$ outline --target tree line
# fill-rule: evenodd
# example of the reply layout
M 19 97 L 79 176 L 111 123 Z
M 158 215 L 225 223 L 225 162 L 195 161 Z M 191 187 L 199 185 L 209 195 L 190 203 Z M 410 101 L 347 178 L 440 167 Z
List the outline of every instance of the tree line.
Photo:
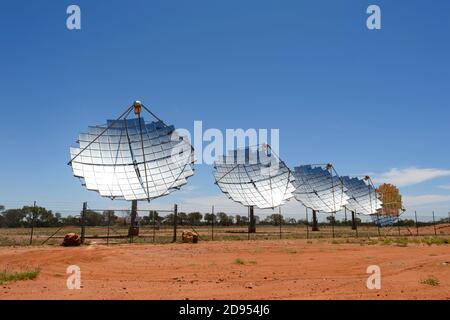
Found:
M 81 213 L 75 216 L 74 215 L 64 216 L 60 213 L 49 210 L 43 207 L 25 206 L 20 209 L 7 209 L 6 211 L 4 206 L 0 205 L 0 228 L 40 227 L 81 226 Z M 244 226 L 248 225 L 249 220 L 247 216 L 239 215 L 228 215 L 222 211 L 216 214 L 195 212 L 188 213 L 180 212 L 177 215 L 177 225 L 195 226 L 210 225 L 214 224 L 220 226 Z M 111 210 L 101 212 L 86 210 L 84 216 L 84 226 L 90 226 L 125 225 L 129 224 L 128 216 L 118 216 L 116 212 Z M 156 211 L 149 211 L 147 215 L 143 215 L 141 210 L 139 218 L 139 225 L 174 225 L 174 213 L 162 216 Z M 284 225 L 306 225 L 306 220 L 301 219 L 287 218 L 279 214 L 272 214 L 261 220 L 258 216 L 254 216 L 260 225 L 271 225 L 275 226 Z M 345 221 L 337 220 L 332 216 L 328 216 L 326 222 L 319 223 L 319 225 L 326 225 L 333 224 L 337 226 L 347 226 L 351 225 L 351 220 Z M 414 226 L 416 221 L 404 219 L 399 221 L 396 225 L 405 226 Z M 357 225 L 367 224 L 356 218 Z M 418 225 L 430 225 L 430 222 L 419 222 Z M 442 219 L 439 223 L 448 221 L 448 219 Z
M 25 206 L 19 209 L 6 209 L 0 205 L 0 228 L 41 227 L 77 226 L 81 226 L 81 212 L 77 215 L 72 215 L 64 216 L 58 212 L 54 212 L 43 207 Z M 196 226 L 216 224 L 222 226 L 243 226 L 248 225 L 249 220 L 247 216 L 239 215 L 228 215 L 224 212 L 220 212 L 216 214 L 208 213 L 192 212 L 188 213 L 182 212 L 177 213 L 177 224 L 181 225 L 191 225 Z M 118 216 L 116 212 L 111 210 L 100 212 L 90 210 L 86 210 L 84 214 L 84 226 L 128 225 L 129 221 L 128 216 L 122 217 Z M 140 211 L 139 220 L 139 225 L 173 225 L 175 217 L 173 213 L 163 216 L 156 211 L 149 211 L 148 215 L 143 215 Z M 305 223 L 302 220 L 286 219 L 277 214 L 267 216 L 264 220 L 259 221 L 259 216 L 254 216 L 261 224 L 273 224 L 271 225 Z

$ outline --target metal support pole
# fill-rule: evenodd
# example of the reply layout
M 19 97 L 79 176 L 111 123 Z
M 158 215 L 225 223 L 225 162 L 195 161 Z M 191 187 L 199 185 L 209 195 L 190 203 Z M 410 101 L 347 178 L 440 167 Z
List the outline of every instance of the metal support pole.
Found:
M 358 238 L 359 237 L 357 225 L 356 220 L 355 213 L 354 211 L 350 212 L 352 213 L 352 230 L 355 230 L 356 232 L 356 238 Z
M 437 235 L 436 223 L 435 218 L 435 213 L 434 211 L 432 213 L 433 217 L 433 221 L 434 233 L 436 237 Z
M 250 206 L 249 208 L 250 212 L 250 216 L 249 233 L 256 233 L 256 223 L 254 215 L 254 206 Z
M 313 218 L 312 225 L 312 229 L 313 233 L 315 231 L 319 231 L 318 225 L 317 214 L 316 210 L 312 210 L 313 215 L 312 220 Z
M 85 238 L 85 218 L 87 210 L 87 202 L 84 202 L 83 205 L 83 207 L 81 215 L 81 234 L 80 236 L 81 240 L 81 244 L 84 244 Z
M 416 232 L 416 236 L 419 236 L 419 229 L 417 217 L 417 211 L 415 211 L 415 220 Z
M 176 203 L 174 206 L 174 217 L 173 234 L 173 238 L 172 242 L 175 243 L 177 240 L 177 221 L 178 207 Z
M 138 204 L 137 200 L 132 200 L 132 203 L 130 217 L 130 225 L 128 233 L 128 235 L 130 238 L 130 243 L 133 243 L 133 238 L 136 234 L 136 237 L 139 233 L 139 230 L 136 225 L 137 210 Z
M 32 245 L 34 231 L 34 227 L 36 212 L 36 201 L 34 201 L 33 209 L 32 213 L 31 222 L 31 231 L 29 245 Z
M 347 209 L 348 208 L 344 207 L 345 219 L 345 224 L 346 226 L 348 221 L 347 220 Z
M 354 211 L 351 211 L 352 219 L 352 230 L 357 230 L 356 220 L 355 213 Z

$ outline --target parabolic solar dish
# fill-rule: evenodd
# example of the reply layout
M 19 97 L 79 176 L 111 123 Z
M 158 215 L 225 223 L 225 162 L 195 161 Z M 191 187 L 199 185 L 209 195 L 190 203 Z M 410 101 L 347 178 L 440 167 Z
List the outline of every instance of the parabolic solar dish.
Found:
M 293 197 L 292 193 L 295 189 L 293 182 L 294 178 L 289 169 L 271 150 L 266 144 L 258 147 L 242 149 L 233 151 L 227 156 L 222 156 L 215 162 L 214 169 L 214 176 L 219 187 L 229 198 L 245 206 L 255 206 L 261 209 L 274 208 L 283 204 L 289 199 Z
M 71 164 L 74 176 L 81 178 L 83 184 L 87 189 L 99 192 L 101 196 L 128 200 L 151 200 L 168 194 L 187 183 L 187 178 L 193 175 L 194 152 L 192 147 L 186 139 L 178 135 L 173 126 L 168 126 L 160 120 L 148 123 L 139 114 L 137 118 L 127 119 L 128 115 L 134 107 L 131 107 L 122 119 L 108 121 L 106 125 L 89 127 L 87 132 L 79 134 L 78 147 L 70 148 L 71 158 Z
M 295 198 L 303 204 L 304 206 L 313 210 L 328 213 L 334 213 L 338 211 L 347 204 L 349 198 L 345 192 L 346 190 L 338 176 L 332 173 L 332 167 L 323 168 L 322 166 L 303 165 L 295 168 L 294 171 L 296 189 L 294 193 Z
M 341 178 L 344 185 L 347 190 L 346 192 L 349 197 L 348 203 L 346 205 L 347 209 L 356 213 L 368 215 L 376 214 L 377 210 L 381 209 L 381 200 L 379 199 L 375 190 L 371 184 L 367 184 L 364 180 L 356 178 L 352 178 L 345 176 Z
M 399 219 L 399 217 L 397 216 L 382 216 L 372 215 L 372 221 L 377 225 L 380 227 L 386 227 L 393 226 Z

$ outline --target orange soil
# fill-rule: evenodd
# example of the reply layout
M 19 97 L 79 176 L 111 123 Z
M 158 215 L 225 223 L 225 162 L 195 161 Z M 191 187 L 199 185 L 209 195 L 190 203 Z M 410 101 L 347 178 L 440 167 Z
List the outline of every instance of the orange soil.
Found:
M 438 224 L 440 225 L 436 225 L 436 234 L 439 235 L 449 235 L 450 233 L 450 224 Z M 432 226 L 426 226 L 428 227 L 423 227 L 419 228 L 419 234 L 423 234 L 434 235 L 434 227 Z M 414 235 L 414 228 L 411 228 L 411 229 Z
M 428 246 L 410 245 L 405 247 L 374 245 L 336 244 L 321 242 L 308 243 L 304 240 L 225 242 L 202 242 L 196 245 L 181 244 L 155 245 L 90 246 L 74 248 L 36 247 L 0 248 L 0 271 L 7 267 L 13 270 L 38 267 L 42 269 L 37 279 L 0 285 L 0 299 L 300 299 L 450 299 L 450 246 Z M 82 289 L 69 291 L 66 286 L 66 268 L 70 265 L 78 265 L 81 269 Z M 382 289 L 370 291 L 366 287 L 368 265 L 379 265 L 382 273 Z M 440 284 L 435 287 L 419 282 L 431 276 L 439 280 Z M 245 261 L 244 265 L 236 263 L 237 258 Z

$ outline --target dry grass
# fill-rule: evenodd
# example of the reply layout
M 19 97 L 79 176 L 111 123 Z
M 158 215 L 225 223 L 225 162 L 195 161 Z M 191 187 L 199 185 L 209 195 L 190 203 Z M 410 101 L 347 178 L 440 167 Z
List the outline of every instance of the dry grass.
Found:
M 251 260 L 253 261 L 246 261 L 242 259 L 238 258 L 234 260 L 234 264 L 241 265 L 256 265 L 257 263 L 258 262 Z
M 359 229 L 359 237 L 356 237 L 356 233 L 347 226 L 335 226 L 335 236 L 333 240 L 331 227 L 322 226 L 319 232 L 310 232 L 307 240 L 306 226 L 300 225 L 287 225 L 282 228 L 282 240 L 304 239 L 310 243 L 314 241 L 323 241 L 338 244 L 348 243 L 352 244 L 373 245 L 380 244 L 400 246 L 407 246 L 411 244 L 442 245 L 450 243 L 449 235 L 429 236 L 422 235 L 418 237 L 412 236 L 406 227 L 401 230 L 401 234 L 397 234 L 396 230 L 384 233 L 379 237 L 376 227 L 370 226 Z M 257 233 L 248 235 L 246 226 L 216 226 L 214 230 L 214 241 L 279 240 L 279 227 L 264 225 L 258 225 Z M 162 226 L 153 233 L 153 226 L 140 226 L 140 236 L 133 239 L 133 243 L 153 243 L 153 234 L 155 238 L 155 243 L 168 243 L 172 242 L 173 230 L 171 226 Z M 0 229 L 0 246 L 29 246 L 30 229 L 24 228 L 8 229 Z M 129 229 L 125 226 L 115 226 L 111 228 L 109 244 L 125 244 L 131 242 L 127 235 Z M 106 244 L 107 227 L 86 227 L 86 241 L 94 240 L 98 244 Z M 55 232 L 58 228 L 34 228 L 33 245 L 39 245 Z M 80 234 L 80 228 L 68 226 L 59 231 L 53 238 L 47 241 L 45 245 L 60 245 L 65 234 L 72 232 Z M 211 241 L 212 235 L 210 226 L 196 226 L 201 241 Z M 179 226 L 179 239 L 183 230 L 190 230 L 191 226 Z
M 441 283 L 440 282 L 437 278 L 433 277 L 428 277 L 430 278 L 423 279 L 418 282 L 425 285 L 433 286 L 437 286 Z

